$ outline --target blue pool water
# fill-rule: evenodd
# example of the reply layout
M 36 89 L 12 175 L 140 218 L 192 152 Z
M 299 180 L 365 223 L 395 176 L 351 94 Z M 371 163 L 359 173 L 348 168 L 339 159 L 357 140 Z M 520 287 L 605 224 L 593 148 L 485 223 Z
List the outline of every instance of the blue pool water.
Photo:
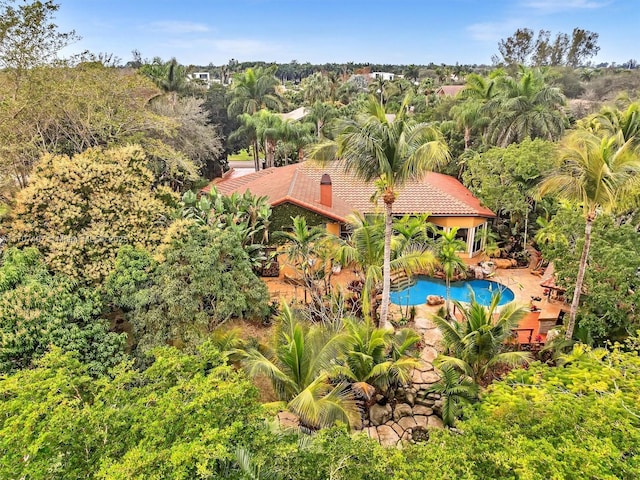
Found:
M 452 282 L 450 290 L 451 299 L 466 302 L 470 302 L 470 288 L 475 292 L 476 301 L 481 304 L 486 306 L 490 305 L 492 295 L 499 290 L 502 294 L 499 305 L 503 305 L 514 300 L 514 294 L 512 290 L 505 286 L 497 282 L 484 280 L 469 280 L 467 281 Z M 403 306 L 408 305 L 418 305 L 426 303 L 426 297 L 429 295 L 438 295 L 446 298 L 446 286 L 445 281 L 421 276 L 416 278 L 415 284 L 401 291 L 392 291 L 390 295 L 392 303 Z

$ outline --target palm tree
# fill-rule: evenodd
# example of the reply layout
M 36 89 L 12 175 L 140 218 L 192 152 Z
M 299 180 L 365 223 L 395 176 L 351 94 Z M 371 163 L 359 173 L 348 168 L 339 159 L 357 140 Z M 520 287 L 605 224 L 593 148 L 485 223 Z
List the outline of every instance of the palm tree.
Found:
M 258 135 L 257 131 L 259 123 L 258 116 L 244 113 L 238 116 L 238 121 L 240 122 L 241 126 L 229 135 L 229 141 L 234 141 L 237 139 L 245 137 L 251 145 L 253 153 L 255 171 L 260 170 L 259 161 L 259 150 Z
M 273 66 L 268 68 L 264 68 L 258 67 L 254 69 L 250 68 L 243 73 L 234 74 L 231 92 L 231 100 L 227 108 L 228 115 L 234 118 L 243 114 L 253 115 L 263 108 L 271 108 L 277 110 L 281 109 L 282 101 L 276 90 L 279 83 L 274 74 L 277 67 Z M 256 142 L 254 142 L 254 162 L 256 171 L 259 170 L 259 162 Z
M 488 128 L 488 137 L 490 144 L 505 147 L 514 142 L 520 142 L 528 137 L 532 139 L 541 138 L 552 141 L 561 137 L 564 131 L 566 120 L 566 115 L 563 108 L 565 97 L 558 88 L 547 85 L 541 72 L 536 70 L 525 70 L 521 71 L 519 78 L 507 77 L 501 78 L 498 84 L 498 94 L 486 104 L 487 113 L 491 118 Z
M 479 386 L 468 376 L 449 366 L 443 366 L 440 370 L 440 379 L 437 383 L 432 385 L 427 391 L 431 393 L 436 393 L 441 395 L 442 399 L 441 413 L 443 422 L 445 426 L 453 426 L 456 419 L 460 416 L 463 404 L 469 404 L 477 400 L 479 392 Z
M 343 333 L 335 333 L 321 325 L 310 325 L 297 319 L 288 305 L 283 301 L 273 347 L 263 346 L 264 353 L 256 348 L 243 353 L 246 372 L 252 377 L 264 375 L 271 380 L 275 393 L 281 401 L 287 402 L 287 408 L 299 417 L 301 426 L 313 430 L 330 426 L 340 421 L 352 427 L 359 427 L 360 419 L 355 402 L 345 382 L 330 384 L 328 372 L 333 368 L 335 359 L 344 353 L 348 344 L 348 337 Z
M 307 292 L 310 292 L 313 299 L 315 263 L 317 260 L 316 249 L 318 245 L 329 234 L 322 228 L 317 226 L 313 227 L 308 227 L 305 217 L 300 216 L 292 217 L 292 223 L 293 227 L 292 231 L 284 231 L 276 233 L 277 237 L 283 240 L 285 245 L 283 251 L 286 255 L 289 262 L 301 272 L 303 282 L 305 291 L 305 304 L 307 301 Z
M 449 231 L 443 230 L 438 231 L 439 238 L 436 244 L 436 258 L 443 271 L 445 277 L 446 291 L 446 308 L 447 316 L 450 316 L 450 293 L 451 281 L 459 271 L 465 271 L 466 265 L 457 252 L 466 249 L 466 243 L 456 237 L 458 228 L 453 226 Z
M 375 393 L 387 394 L 393 391 L 395 387 L 409 383 L 411 379 L 411 373 L 420 363 L 419 359 L 409 353 L 415 348 L 421 337 L 411 329 L 404 329 L 396 335 L 387 329 L 375 328 L 370 321 L 362 322 L 355 320 L 344 320 L 345 325 L 348 336 L 348 347 L 345 352 L 342 364 L 333 372 L 349 379 L 352 384 L 352 388 L 367 400 L 371 399 Z
M 315 122 L 317 135 L 318 139 L 323 138 L 322 130 L 327 123 L 338 115 L 337 109 L 329 103 L 315 102 L 310 110 L 309 119 Z
M 236 116 L 243 113 L 254 114 L 264 108 L 268 108 L 279 110 L 282 104 L 282 100 L 275 89 L 279 83 L 274 74 L 277 67 L 275 65 L 267 68 L 258 67 L 254 69 L 249 68 L 243 73 L 234 74 L 231 92 L 232 98 L 228 107 L 228 112 L 230 116 Z
M 375 320 L 376 315 L 374 299 L 384 278 L 383 274 L 385 235 L 386 222 L 382 222 L 380 217 L 375 217 L 369 220 L 357 215 L 349 219 L 352 230 L 349 240 L 340 242 L 336 252 L 336 257 L 342 265 L 353 265 L 359 272 L 360 277 L 363 283 L 362 297 L 362 309 L 365 316 Z M 423 269 L 432 269 L 436 263 L 433 253 L 426 246 L 416 242 L 407 242 L 405 237 L 390 240 L 391 247 L 389 266 L 389 272 L 403 271 L 409 273 Z M 387 325 L 381 320 L 379 325 Z
M 592 132 L 601 136 L 613 136 L 620 133 L 624 142 L 631 140 L 633 149 L 640 147 L 640 102 L 629 103 L 627 110 L 621 111 L 613 107 L 605 107 L 599 112 L 587 118 L 584 126 Z
M 488 120 L 484 113 L 483 107 L 484 105 L 481 101 L 474 99 L 469 99 L 451 108 L 451 113 L 458 126 L 464 130 L 464 149 L 468 150 L 471 143 L 471 131 L 477 128 L 483 129 L 488 124 Z
M 256 134 L 258 142 L 262 147 L 265 154 L 265 164 L 267 168 L 273 167 L 274 163 L 276 144 L 285 134 L 285 128 L 284 123 L 280 116 L 272 113 L 263 109 L 253 116 L 256 118 Z
M 385 211 L 385 223 L 382 302 L 380 318 L 381 324 L 386 325 L 389 305 L 391 269 L 391 249 L 393 205 L 401 188 L 410 180 L 418 180 L 435 166 L 446 163 L 449 158 L 448 148 L 439 131 L 427 123 L 412 123 L 406 118 L 409 98 L 406 98 L 395 119 L 389 120 L 382 105 L 372 95 L 367 104 L 367 112 L 353 119 L 344 119 L 337 124 L 337 141 L 324 142 L 313 149 L 310 156 L 314 159 L 322 161 L 340 159 L 346 171 L 366 182 L 375 182 L 384 203 Z
M 580 297 L 587 267 L 593 221 L 599 212 L 612 212 L 620 204 L 625 201 L 625 194 L 640 183 L 640 156 L 633 146 L 634 138 L 624 139 L 622 132 L 602 138 L 592 132 L 584 130 L 576 130 L 564 140 L 559 164 L 540 185 L 539 196 L 550 194 L 582 205 L 585 218 L 585 235 L 570 312 L 566 333 L 566 338 L 570 340 L 574 332 Z
M 330 98 L 331 92 L 331 83 L 328 77 L 319 72 L 316 72 L 303 80 L 301 86 L 304 93 L 304 100 L 308 105 L 312 105 L 317 102 L 324 102 Z
M 453 301 L 463 318 L 459 321 L 435 316 L 434 321 L 443 334 L 443 345 L 445 354 L 437 356 L 436 363 L 440 369 L 455 368 L 471 378 L 477 384 L 487 381 L 492 374 L 495 367 L 502 364 L 513 367 L 520 365 L 528 361 L 530 357 L 529 352 L 503 352 L 504 341 L 512 336 L 512 329 L 517 327 L 518 323 L 527 313 L 527 309 L 512 302 L 503 306 L 498 313 L 497 308 L 501 298 L 500 292 L 493 295 L 489 308 L 479 304 L 471 291 L 470 304 L 464 305 L 458 301 Z

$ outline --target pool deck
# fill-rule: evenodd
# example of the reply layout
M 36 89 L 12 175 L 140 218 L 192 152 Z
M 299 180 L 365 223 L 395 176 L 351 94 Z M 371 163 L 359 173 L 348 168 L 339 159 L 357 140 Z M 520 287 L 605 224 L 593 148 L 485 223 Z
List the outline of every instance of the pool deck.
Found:
M 528 314 L 519 324 L 518 336 L 520 343 L 533 343 L 539 335 L 544 340 L 547 332 L 556 322 L 561 310 L 568 310 L 568 306 L 564 302 L 548 298 L 544 295 L 545 290 L 540 284 L 551 273 L 540 276 L 532 273 L 529 268 L 512 268 L 510 269 L 496 269 L 495 274 L 489 279 L 498 282 L 508 287 L 513 291 L 516 302 L 524 306 L 528 306 L 533 302 L 531 297 L 540 297 L 541 301 L 533 301 L 539 310 Z M 304 297 L 303 287 L 294 285 L 286 281 L 285 274 L 287 269 L 283 268 L 279 277 L 275 278 L 263 278 L 273 300 L 285 299 L 302 301 Z M 440 306 L 416 305 L 416 313 L 415 328 L 435 341 L 439 332 L 434 331 L 435 326 L 431 319 Z M 332 277 L 332 285 L 337 288 L 343 287 L 356 276 L 351 269 L 345 269 Z M 405 308 L 392 304 L 390 310 L 394 318 L 402 318 Z M 479 261 L 474 258 L 474 264 Z

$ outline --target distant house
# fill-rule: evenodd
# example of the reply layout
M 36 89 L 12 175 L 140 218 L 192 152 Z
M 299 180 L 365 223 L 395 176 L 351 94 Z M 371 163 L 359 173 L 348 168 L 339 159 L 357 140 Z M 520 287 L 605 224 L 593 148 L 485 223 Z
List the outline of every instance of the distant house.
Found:
M 435 93 L 440 96 L 455 96 L 461 91 L 465 88 L 465 85 L 445 85 L 438 88 Z
M 224 195 L 249 191 L 255 195 L 267 197 L 273 209 L 274 229 L 278 230 L 290 225 L 290 217 L 300 215 L 307 217 L 307 223 L 314 225 L 325 225 L 327 230 L 337 235 L 344 234 L 347 217 L 354 212 L 365 214 L 382 213 L 382 201 L 375 205 L 370 202 L 376 186 L 358 180 L 345 173 L 340 162 L 333 162 L 322 167 L 308 161 L 283 167 L 266 169 L 236 178 L 231 171 L 201 190 L 206 193 L 213 185 Z M 394 204 L 394 215 L 429 213 L 429 222 L 447 230 L 458 226 L 457 236 L 466 242 L 465 253 L 471 258 L 483 249 L 482 238 L 489 219 L 496 217 L 493 212 L 480 204 L 479 200 L 455 178 L 437 173 L 429 173 L 420 181 L 407 183 Z
M 395 79 L 396 78 L 403 78 L 403 75 L 398 75 L 393 73 L 387 72 L 370 72 L 368 75 L 369 79 L 380 79 L 380 78 L 385 81 L 391 81 Z
M 304 118 L 309 114 L 309 109 L 305 107 L 300 107 L 288 113 L 282 113 L 278 114 L 282 120 L 289 120 L 298 121 Z
M 191 80 L 199 81 L 207 86 L 207 89 L 211 84 L 211 77 L 209 72 L 195 72 L 188 75 L 188 78 Z

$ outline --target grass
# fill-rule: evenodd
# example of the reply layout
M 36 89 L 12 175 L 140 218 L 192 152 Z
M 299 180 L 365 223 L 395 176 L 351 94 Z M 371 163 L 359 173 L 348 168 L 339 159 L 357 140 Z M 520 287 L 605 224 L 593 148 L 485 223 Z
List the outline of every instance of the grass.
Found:
M 250 152 L 249 150 L 241 150 L 239 153 L 230 155 L 228 156 L 228 160 L 231 161 L 253 161 L 253 156 Z

